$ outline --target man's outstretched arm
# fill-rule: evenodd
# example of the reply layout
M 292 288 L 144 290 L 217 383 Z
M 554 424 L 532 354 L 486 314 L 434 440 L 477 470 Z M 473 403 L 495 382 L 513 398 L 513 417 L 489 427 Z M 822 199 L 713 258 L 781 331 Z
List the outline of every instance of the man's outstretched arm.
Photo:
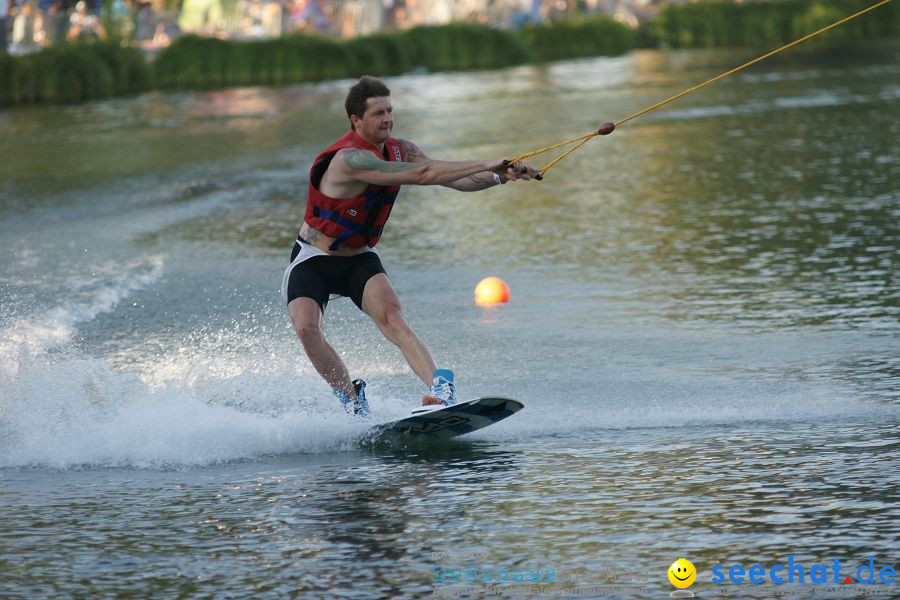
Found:
M 504 183 L 518 179 L 531 180 L 538 172 L 528 163 L 523 161 L 509 166 L 505 173 L 501 170 L 477 172 L 442 185 L 460 191 L 466 192 L 483 190 Z M 400 140 L 404 145 L 406 160 L 410 162 L 418 162 L 430 160 L 418 146 L 406 140 Z
M 414 162 L 409 161 L 403 162 L 384 161 L 367 150 L 347 149 L 338 152 L 332 162 L 332 167 L 328 169 L 334 184 L 345 185 L 354 181 L 361 181 L 376 185 L 444 185 L 478 172 L 502 170 L 503 160 L 446 161 L 425 159 Z

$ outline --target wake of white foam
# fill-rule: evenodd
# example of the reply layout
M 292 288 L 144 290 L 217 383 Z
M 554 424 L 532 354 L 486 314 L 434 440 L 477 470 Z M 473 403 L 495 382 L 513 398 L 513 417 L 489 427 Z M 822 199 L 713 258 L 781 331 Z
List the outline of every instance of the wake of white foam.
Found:
M 257 411 L 257 407 L 238 404 L 223 405 L 178 384 L 149 387 L 132 373 L 115 373 L 97 359 L 65 359 L 55 363 L 31 363 L 23 367 L 14 381 L 2 386 L 3 399 L 0 403 L 0 467 L 46 466 L 60 468 L 89 466 L 156 468 L 203 465 L 224 461 L 293 452 L 338 450 L 350 444 L 354 437 L 369 426 L 344 414 L 337 402 L 327 404 L 278 402 L 277 398 L 268 404 L 266 413 Z M 294 385 L 304 387 L 303 376 Z
M 53 360 L 26 363 L 12 381 L 0 383 L 0 467 L 42 466 L 55 468 L 104 467 L 166 468 L 199 466 L 290 453 L 326 453 L 355 449 L 371 425 L 407 415 L 416 402 L 409 379 L 390 374 L 370 379 L 370 401 L 374 414 L 369 423 L 347 416 L 308 364 L 259 366 L 223 376 L 215 369 L 200 369 L 191 377 L 148 383 L 138 372 L 115 372 L 104 360 L 55 356 Z M 855 399 L 851 387 L 832 383 L 786 385 L 778 382 L 746 382 L 709 376 L 686 381 L 673 378 L 618 383 L 609 378 L 592 380 L 593 389 L 577 385 L 566 391 L 531 381 L 504 391 L 525 403 L 525 410 L 489 429 L 467 436 L 468 440 L 513 443 L 555 436 L 595 438 L 603 430 L 666 427 L 692 429 L 755 422 L 809 422 L 897 416 L 897 410 Z M 198 354 L 189 359 L 202 366 L 207 359 Z

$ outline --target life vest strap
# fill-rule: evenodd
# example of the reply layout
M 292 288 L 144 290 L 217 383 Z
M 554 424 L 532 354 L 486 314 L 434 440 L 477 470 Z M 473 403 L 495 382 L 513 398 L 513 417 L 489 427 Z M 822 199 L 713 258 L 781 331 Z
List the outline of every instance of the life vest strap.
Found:
M 331 211 L 315 206 L 313 208 L 313 216 L 317 218 L 323 218 L 334 222 L 347 230 L 340 234 L 333 243 L 329 246 L 329 250 L 334 251 L 352 235 L 362 235 L 367 241 L 371 238 L 380 236 L 383 231 L 384 227 L 372 227 L 365 224 L 356 222 L 341 216 L 340 211 Z

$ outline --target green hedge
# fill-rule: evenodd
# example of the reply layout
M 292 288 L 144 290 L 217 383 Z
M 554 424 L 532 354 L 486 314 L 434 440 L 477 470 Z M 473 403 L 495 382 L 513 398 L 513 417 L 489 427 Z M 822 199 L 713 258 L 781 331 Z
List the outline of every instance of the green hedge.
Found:
M 354 63 L 354 56 L 346 46 L 332 39 L 306 36 L 289 36 L 272 40 L 253 42 L 224 41 L 219 39 L 184 35 L 162 52 L 152 65 L 157 86 L 164 89 L 179 88 L 210 88 L 240 85 L 273 85 L 347 77 L 349 67 Z
M 343 46 L 350 55 L 352 63 L 349 67 L 353 75 L 376 73 L 384 75 L 393 75 L 407 72 L 415 66 L 416 48 L 413 48 L 399 36 L 389 33 L 381 33 L 359 38 L 351 39 L 344 42 Z
M 605 16 L 598 16 L 587 19 L 568 21 L 558 21 L 548 25 L 530 26 L 515 33 L 526 47 L 530 48 L 536 58 L 541 61 L 548 61 L 591 56 L 623 54 L 635 47 L 636 31 Z
M 413 66 L 420 66 L 432 71 L 460 70 L 498 68 L 528 62 L 531 58 L 531 54 L 522 42 L 510 32 L 473 24 L 451 24 L 443 26 L 419 27 L 396 34 L 404 45 L 409 48 L 414 58 Z
M 874 4 L 874 0 L 781 0 L 779 1 L 752 1 L 739 4 L 732 2 L 713 2 L 670 4 L 661 11 L 654 22 L 648 24 L 645 36 L 672 47 L 760 46 L 792 41 Z M 900 31 L 900 5 L 889 3 L 869 13 L 833 29 L 809 42 L 827 44 L 841 40 L 894 36 Z
M 496 68 L 526 62 L 531 56 L 519 39 L 507 32 L 470 24 L 452 24 L 438 27 L 421 27 L 398 33 L 383 33 L 345 41 L 296 34 L 268 41 L 242 42 L 228 42 L 216 39 L 184 36 L 160 53 L 153 66 L 157 83 L 161 88 L 206 88 L 230 85 L 264 85 L 294 83 L 351 77 L 369 73 L 384 75 L 403 73 L 420 66 L 432 71 Z
M 47 49 L 41 52 L 21 57 L 0 55 L 0 105 L 39 103 L 68 103 L 143 92 L 150 89 L 150 69 L 141 53 L 134 49 L 126 48 L 110 43 L 86 45 L 63 45 Z

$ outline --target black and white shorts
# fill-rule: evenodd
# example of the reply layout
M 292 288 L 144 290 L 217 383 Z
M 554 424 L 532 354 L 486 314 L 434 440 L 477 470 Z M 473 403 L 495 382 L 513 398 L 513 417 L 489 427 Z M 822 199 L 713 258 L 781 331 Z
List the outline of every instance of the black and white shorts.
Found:
M 333 256 L 298 238 L 294 245 L 291 256 L 291 262 L 284 274 L 282 285 L 282 294 L 287 303 L 299 297 L 307 297 L 317 301 L 323 313 L 331 295 L 349 297 L 361 310 L 363 292 L 368 279 L 379 273 L 386 273 L 377 252 L 373 248 L 352 256 Z

